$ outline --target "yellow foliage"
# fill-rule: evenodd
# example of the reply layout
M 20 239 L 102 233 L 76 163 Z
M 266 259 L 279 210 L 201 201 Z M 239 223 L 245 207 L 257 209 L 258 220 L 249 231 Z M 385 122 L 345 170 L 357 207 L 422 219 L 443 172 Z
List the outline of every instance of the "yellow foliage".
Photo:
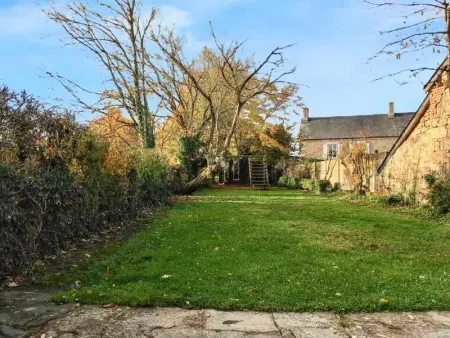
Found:
M 281 151 L 285 152 L 289 151 L 289 148 L 281 144 L 275 139 L 271 137 L 265 133 L 264 132 L 260 132 L 259 135 L 260 140 L 263 147 L 267 147 L 279 149 Z
M 156 146 L 169 160 L 169 164 L 172 166 L 178 166 L 179 164 L 177 161 L 177 156 L 180 150 L 180 146 L 179 139 L 181 135 L 186 132 L 179 125 L 174 117 L 169 117 L 164 124 L 159 125 L 155 133 L 156 137 Z
M 132 121 L 124 117 L 119 109 L 110 109 L 107 114 L 90 122 L 89 127 L 93 133 L 105 139 L 108 143 L 108 150 L 103 163 L 105 174 L 114 175 L 126 175 L 131 165 L 132 159 L 132 147 L 140 147 L 140 142 L 133 128 L 131 127 Z

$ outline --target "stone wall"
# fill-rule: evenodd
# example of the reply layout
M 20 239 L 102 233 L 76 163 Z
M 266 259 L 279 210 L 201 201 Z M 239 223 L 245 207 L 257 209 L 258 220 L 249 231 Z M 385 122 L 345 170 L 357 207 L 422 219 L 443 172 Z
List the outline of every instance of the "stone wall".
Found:
M 313 168 L 313 176 L 316 178 L 329 180 L 333 186 L 337 182 L 341 189 L 349 191 L 353 189 L 354 182 L 352 182 L 351 173 L 352 168 L 347 168 L 343 163 L 341 159 L 335 159 L 333 160 L 327 160 L 316 162 Z M 380 153 L 377 155 L 371 155 L 366 158 L 366 172 L 364 185 L 368 187 L 370 191 L 374 191 L 376 182 L 377 169 L 385 155 L 385 153 Z
M 411 127 L 406 130 L 404 136 L 400 138 L 398 148 L 390 156 L 377 179 L 376 186 L 377 192 L 382 194 L 395 193 L 402 193 L 408 198 L 414 196 L 417 202 L 426 203 L 428 190 L 426 183 L 423 178 L 425 174 L 437 172 L 449 163 L 450 155 L 450 93 L 447 85 L 442 81 L 433 85 L 429 92 L 428 100 L 411 123 Z
M 326 144 L 338 144 L 342 142 L 340 140 L 332 139 L 326 139 L 322 140 L 303 140 L 302 156 L 308 158 L 323 159 L 323 146 Z M 395 143 L 397 139 L 396 137 L 386 137 L 382 138 L 366 138 L 366 140 L 370 145 L 371 153 L 385 153 L 389 151 Z

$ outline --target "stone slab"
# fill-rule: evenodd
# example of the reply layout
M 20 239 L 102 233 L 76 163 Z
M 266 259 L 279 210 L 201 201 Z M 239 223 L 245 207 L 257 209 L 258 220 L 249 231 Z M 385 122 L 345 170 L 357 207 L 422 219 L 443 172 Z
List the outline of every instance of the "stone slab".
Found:
M 305 328 L 327 328 L 333 326 L 338 326 L 339 322 L 338 318 L 335 314 L 327 312 L 318 312 L 314 313 L 274 313 L 274 319 L 277 326 L 281 328 L 285 328 L 289 329 L 302 327 Z
M 206 329 L 214 331 L 239 331 L 259 333 L 271 333 L 278 334 L 279 332 L 273 320 L 272 315 L 268 313 L 246 312 L 224 312 L 212 310 L 207 311 Z

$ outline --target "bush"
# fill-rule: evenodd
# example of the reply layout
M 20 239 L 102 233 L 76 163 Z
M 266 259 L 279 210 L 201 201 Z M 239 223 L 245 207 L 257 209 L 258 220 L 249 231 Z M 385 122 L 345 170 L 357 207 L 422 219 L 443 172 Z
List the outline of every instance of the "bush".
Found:
M 403 195 L 404 194 L 399 193 L 397 194 L 390 194 L 386 199 L 386 204 L 392 206 L 405 205 L 405 199 Z
M 424 178 L 429 187 L 431 187 L 435 184 L 436 180 L 436 177 L 432 174 L 427 174 L 423 176 L 425 177 Z
M 288 186 L 287 185 L 288 177 L 284 176 L 281 176 L 278 181 L 278 187 L 284 188 Z
M 450 175 L 444 179 L 435 179 L 430 187 L 429 201 L 433 208 L 434 212 L 441 214 L 445 214 L 450 212 Z
M 326 180 L 315 180 L 314 186 L 315 188 L 314 190 L 319 193 L 324 193 L 330 191 L 331 191 L 331 185 L 330 181 Z
M 290 177 L 287 179 L 286 186 L 289 189 L 294 189 L 292 190 L 298 189 L 299 185 L 298 187 L 297 181 L 294 178 Z
M 315 180 L 313 179 L 301 179 L 300 181 L 300 185 L 302 189 L 309 191 L 314 191 L 315 189 Z
M 11 274 L 20 274 L 26 271 L 32 262 L 46 255 L 52 255 L 69 244 L 123 221 L 134 217 L 144 206 L 157 205 L 165 202 L 169 196 L 180 189 L 182 183 L 180 173 L 173 170 L 158 153 L 144 149 L 123 148 L 130 160 L 122 171 L 110 170 L 113 163 L 108 159 L 109 141 L 94 134 L 87 128 L 78 124 L 70 114 L 47 111 L 27 95 L 17 96 L 4 89 L 0 89 L 0 139 L 8 142 L 13 150 L 11 159 L 0 164 L 0 279 Z M 16 115 L 18 106 L 24 107 L 20 112 L 20 119 Z

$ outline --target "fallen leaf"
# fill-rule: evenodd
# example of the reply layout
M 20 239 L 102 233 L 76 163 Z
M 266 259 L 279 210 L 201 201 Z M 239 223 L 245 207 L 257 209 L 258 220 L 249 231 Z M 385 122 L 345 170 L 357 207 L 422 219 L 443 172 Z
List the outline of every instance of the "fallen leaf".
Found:
M 88 290 L 85 292 L 89 295 L 90 295 L 94 292 L 92 290 Z
M 109 270 L 106 270 L 102 272 L 101 275 L 104 276 L 108 275 L 109 274 Z
M 116 305 L 113 303 L 108 303 L 110 304 L 105 304 L 101 307 L 106 308 L 114 308 Z
M 342 296 L 342 295 L 343 294 L 339 293 L 334 294 L 339 297 Z
M 162 275 L 161 278 L 166 279 L 171 277 L 173 275 Z
M 89 258 L 91 257 L 91 255 L 87 253 L 85 253 L 85 256 Z
M 379 301 L 382 303 L 388 303 L 389 301 L 387 299 L 381 298 Z
M 166 292 L 163 296 L 164 297 L 168 297 L 169 296 Z
M 153 304 L 149 299 L 146 303 L 146 306 L 149 307 L 153 306 Z
M 11 288 L 18 287 L 19 285 L 19 284 L 15 282 L 12 282 L 6 285 Z
M 219 247 L 217 247 L 213 250 L 215 251 L 219 251 Z
M 164 324 L 160 327 L 164 329 L 169 329 L 174 327 L 177 325 L 174 323 L 167 323 L 169 324 Z

